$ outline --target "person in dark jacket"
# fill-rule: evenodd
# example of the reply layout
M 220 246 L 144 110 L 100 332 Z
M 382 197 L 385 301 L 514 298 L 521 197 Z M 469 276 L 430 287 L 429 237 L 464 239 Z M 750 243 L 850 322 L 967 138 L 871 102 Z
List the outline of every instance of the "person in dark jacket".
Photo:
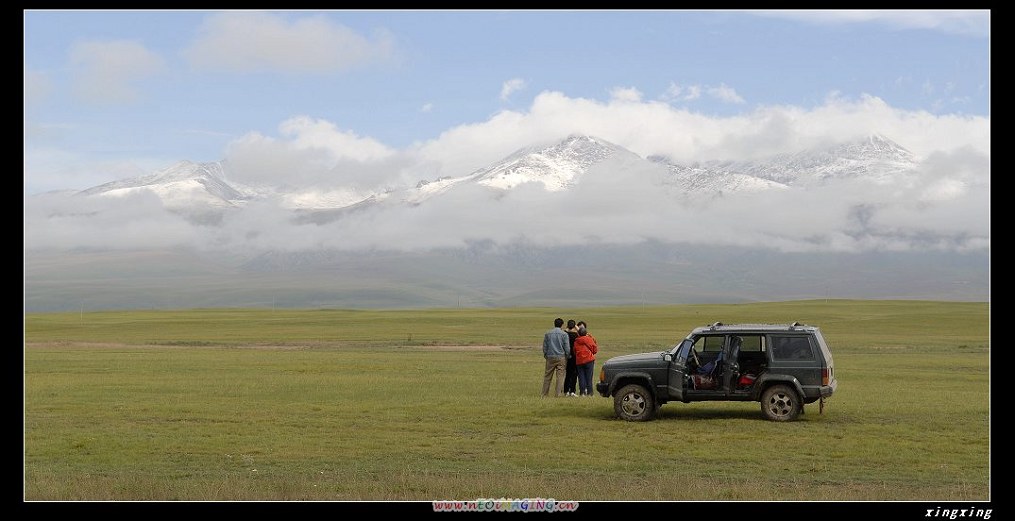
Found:
M 596 341 L 587 331 L 585 326 L 578 327 L 578 338 L 576 339 L 574 347 L 580 392 L 581 396 L 592 396 L 592 382 L 594 367 L 595 356 L 598 351 L 598 346 Z
M 564 383 L 564 395 L 572 397 L 576 396 L 577 368 L 574 355 L 574 345 L 578 335 L 578 331 L 574 319 L 567 321 L 567 326 L 564 331 L 568 334 L 570 347 L 571 349 L 566 362 L 566 367 Z
M 568 336 L 563 330 L 564 320 L 557 317 L 554 321 L 554 327 L 544 334 L 543 345 L 543 355 L 546 361 L 541 396 L 548 397 L 551 381 L 555 379 L 555 397 L 563 396 L 563 380 L 566 364 L 565 360 L 570 350 Z

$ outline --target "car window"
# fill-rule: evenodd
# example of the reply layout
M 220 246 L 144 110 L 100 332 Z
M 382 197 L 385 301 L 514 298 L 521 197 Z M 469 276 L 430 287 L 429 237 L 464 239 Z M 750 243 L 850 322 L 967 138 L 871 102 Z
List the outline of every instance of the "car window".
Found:
M 694 347 L 697 352 L 718 352 L 722 350 L 725 338 L 724 335 L 709 335 L 698 337 L 695 342 Z
M 676 347 L 676 355 L 677 359 L 682 361 L 687 359 L 689 352 L 690 348 L 692 345 L 692 341 L 686 338 L 683 342 Z
M 784 336 L 772 335 L 772 358 L 778 360 L 814 360 L 814 355 L 812 347 L 808 337 L 802 336 Z
M 766 351 L 765 346 L 765 337 L 758 335 L 740 335 L 743 340 L 740 351 L 743 352 L 762 352 Z

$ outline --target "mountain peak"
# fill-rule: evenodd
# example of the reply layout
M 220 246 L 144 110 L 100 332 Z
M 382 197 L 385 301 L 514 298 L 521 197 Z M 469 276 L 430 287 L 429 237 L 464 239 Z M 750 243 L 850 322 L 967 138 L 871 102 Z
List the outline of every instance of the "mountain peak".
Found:
M 878 133 L 875 133 L 868 136 L 865 144 L 874 150 L 878 151 L 882 154 L 902 160 L 911 161 L 915 159 L 915 155 L 907 149 L 889 138 Z
M 598 137 L 585 134 L 571 134 L 556 144 L 549 147 L 548 149 L 570 147 L 574 148 L 593 147 L 601 147 L 616 150 L 626 150 L 620 146 Z
M 173 180 L 179 180 L 201 178 L 212 178 L 217 180 L 221 180 L 224 170 L 221 162 L 196 163 L 188 160 L 182 160 L 162 170 L 155 172 L 149 176 L 151 182 L 163 182 Z
M 596 137 L 583 134 L 571 134 L 562 140 L 549 145 L 538 145 L 521 149 L 495 165 L 474 172 L 470 177 L 483 185 L 501 189 L 510 189 L 526 182 L 541 182 L 548 191 L 560 191 L 569 187 L 594 165 L 618 153 L 634 154 L 621 147 Z
M 914 154 L 891 139 L 879 133 L 874 133 L 856 141 L 835 146 L 830 149 L 829 153 L 842 157 L 847 157 L 857 160 L 879 163 L 894 163 L 900 166 L 917 163 L 917 159 Z
M 164 202 L 172 201 L 171 206 L 187 205 L 186 200 L 204 200 L 215 206 L 231 206 L 233 201 L 245 199 L 242 194 L 223 180 L 224 168 L 221 162 L 196 163 L 188 160 L 182 160 L 166 168 L 143 176 L 113 181 L 79 192 L 82 195 L 121 195 L 140 190 L 154 191 Z

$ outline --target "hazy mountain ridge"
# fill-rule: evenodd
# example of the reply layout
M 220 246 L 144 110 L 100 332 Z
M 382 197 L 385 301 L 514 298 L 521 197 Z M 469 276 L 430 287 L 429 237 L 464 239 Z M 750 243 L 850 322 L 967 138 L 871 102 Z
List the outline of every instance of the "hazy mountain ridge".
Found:
M 325 251 L 269 252 L 250 259 L 190 250 L 97 252 L 29 253 L 26 267 L 26 311 L 89 311 L 99 309 L 166 309 L 217 307 L 382 308 L 552 306 L 579 307 L 583 306 L 765 301 L 826 298 L 988 300 L 986 253 L 875 252 L 852 255 L 836 253 L 782 253 L 763 249 L 649 242 L 634 246 L 508 247 L 489 246 L 411 253 L 395 251 L 351 252 Z

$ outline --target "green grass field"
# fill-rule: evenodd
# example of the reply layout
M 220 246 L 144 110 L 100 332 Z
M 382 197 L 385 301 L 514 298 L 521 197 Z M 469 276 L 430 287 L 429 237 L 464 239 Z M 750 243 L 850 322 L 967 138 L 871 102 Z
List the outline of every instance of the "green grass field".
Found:
M 542 497 L 563 500 L 852 500 L 977 501 L 990 499 L 989 306 L 985 303 L 836 300 L 755 304 L 563 309 L 459 309 L 407 311 L 289 310 L 199 310 L 34 314 L 25 315 L 25 500 L 409 500 Z M 757 403 L 676 403 L 663 406 L 656 421 L 630 424 L 613 418 L 612 401 L 601 397 L 540 399 L 542 334 L 557 316 L 587 320 L 601 347 L 595 372 L 608 357 L 672 346 L 694 326 L 715 322 L 802 322 L 820 326 L 834 354 L 839 387 L 822 416 L 814 405 L 795 423 L 763 421 Z

